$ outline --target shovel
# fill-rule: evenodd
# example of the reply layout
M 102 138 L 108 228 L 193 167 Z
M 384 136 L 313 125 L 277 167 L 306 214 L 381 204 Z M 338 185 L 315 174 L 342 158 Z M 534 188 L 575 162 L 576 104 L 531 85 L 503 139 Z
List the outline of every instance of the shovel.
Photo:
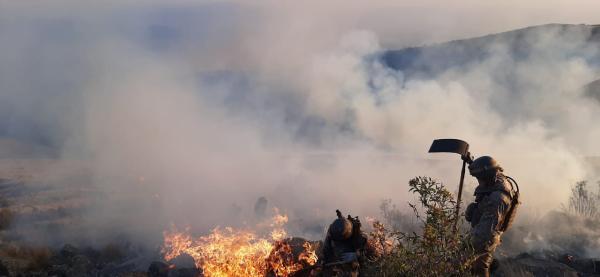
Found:
M 454 223 L 454 231 L 458 233 L 458 224 L 457 226 L 460 211 L 460 207 L 465 173 L 466 164 L 472 163 L 473 159 L 469 151 L 469 144 L 463 140 L 455 139 L 437 139 L 433 141 L 428 153 L 455 153 L 461 155 L 462 162 L 462 167 L 457 198 L 455 215 L 456 219 Z

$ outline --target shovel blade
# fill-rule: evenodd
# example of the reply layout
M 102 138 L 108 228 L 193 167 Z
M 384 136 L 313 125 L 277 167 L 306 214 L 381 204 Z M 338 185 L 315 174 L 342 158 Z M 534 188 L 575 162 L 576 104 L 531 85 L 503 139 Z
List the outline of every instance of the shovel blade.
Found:
M 428 153 L 435 153 L 439 152 L 450 153 L 456 153 L 462 156 L 467 156 L 469 152 L 469 147 L 468 143 L 462 140 L 456 139 L 437 139 L 433 141 Z

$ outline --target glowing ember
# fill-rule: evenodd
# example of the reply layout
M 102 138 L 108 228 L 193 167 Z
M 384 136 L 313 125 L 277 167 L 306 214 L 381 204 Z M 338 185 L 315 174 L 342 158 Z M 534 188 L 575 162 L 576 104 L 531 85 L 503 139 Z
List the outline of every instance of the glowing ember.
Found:
M 287 216 L 276 215 L 269 225 L 272 229 L 269 238 L 261 238 L 254 232 L 247 230 L 237 230 L 228 227 L 223 229 L 215 228 L 209 235 L 193 238 L 189 233 L 189 227 L 182 232 L 178 232 L 173 226 L 172 231 L 164 233 L 164 241 L 163 252 L 165 260 L 169 261 L 184 253 L 193 257 L 197 267 L 202 269 L 206 277 L 217 276 L 264 276 L 269 272 L 277 276 L 288 276 L 306 266 L 315 264 L 318 259 L 310 243 L 306 242 L 303 245 L 303 251 L 297 255 L 293 253 L 291 245 L 283 239 L 287 234 L 281 226 L 287 222 Z

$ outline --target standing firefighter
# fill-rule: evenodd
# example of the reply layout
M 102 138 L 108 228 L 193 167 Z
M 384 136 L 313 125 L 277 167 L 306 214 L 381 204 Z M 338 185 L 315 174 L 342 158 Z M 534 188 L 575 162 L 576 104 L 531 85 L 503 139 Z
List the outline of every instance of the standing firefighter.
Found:
M 473 273 L 477 276 L 489 276 L 490 272 L 490 268 L 493 258 L 492 256 L 496 248 L 500 243 L 500 237 L 511 225 L 516 215 L 516 210 L 518 205 L 519 191 L 518 186 L 512 178 L 503 174 L 503 170 L 494 158 L 487 156 L 483 156 L 474 160 L 469 166 L 469 173 L 477 179 L 479 184 L 475 190 L 475 201 L 468 206 L 465 213 L 466 220 L 471 223 L 472 228 L 471 235 L 471 241 L 475 251 L 476 259 L 473 264 Z
M 344 218 L 340 211 L 336 210 L 338 218 L 329 226 L 323 247 L 323 276 L 349 276 L 356 277 L 359 273 L 360 264 L 364 257 L 365 250 L 367 243 L 367 236 L 361 230 L 361 224 L 358 217 L 351 217 L 349 214 L 347 218 Z

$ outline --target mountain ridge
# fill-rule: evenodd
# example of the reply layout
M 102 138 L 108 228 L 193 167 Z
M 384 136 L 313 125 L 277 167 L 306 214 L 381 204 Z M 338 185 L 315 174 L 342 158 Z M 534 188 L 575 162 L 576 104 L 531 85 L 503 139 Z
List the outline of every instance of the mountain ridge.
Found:
M 600 25 L 570 24 L 562 24 L 552 23 L 543 25 L 531 26 L 513 30 L 470 38 L 461 39 L 417 47 L 410 47 L 401 49 L 384 51 L 381 56 L 383 63 L 393 69 L 401 71 L 408 78 L 428 79 L 440 74 L 452 68 L 462 67 L 473 62 L 484 60 L 489 57 L 492 46 L 497 44 L 506 46 L 512 57 L 516 59 L 524 58 L 532 54 L 531 39 L 540 36 L 546 32 L 551 32 L 555 35 L 566 40 L 572 40 L 585 36 L 587 45 L 600 44 Z M 600 64 L 600 54 L 584 58 L 594 64 Z M 576 55 L 582 53 L 566 53 Z

